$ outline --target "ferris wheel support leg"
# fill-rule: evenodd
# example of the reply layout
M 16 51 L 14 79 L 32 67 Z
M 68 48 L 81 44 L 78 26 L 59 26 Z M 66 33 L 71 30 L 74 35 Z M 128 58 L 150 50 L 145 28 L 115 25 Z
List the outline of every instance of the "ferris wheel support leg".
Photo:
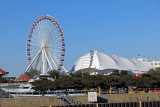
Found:
M 35 60 L 37 56 L 38 56 L 41 51 L 41 48 L 38 53 L 36 55 L 28 66 L 26 70 L 24 71 L 27 72 L 28 70 L 31 66 Z
M 67 74 L 68 72 L 68 71 L 63 65 L 62 67 Z M 58 62 L 58 58 L 57 60 L 56 56 L 53 55 L 53 56 Z
M 48 52 L 51 59 L 56 69 L 57 69 L 57 66 L 50 53 L 51 52 Z
M 53 54 L 51 53 L 56 60 L 57 61 L 59 62 L 58 58 Z
M 43 70 L 42 68 L 42 74 L 46 74 L 46 61 L 44 51 L 43 47 L 42 50 L 42 66 Z
M 69 72 L 63 65 L 62 67 L 67 74 Z
M 48 62 L 51 69 L 53 70 L 53 68 L 48 58 L 46 51 L 44 49 L 44 53 Z

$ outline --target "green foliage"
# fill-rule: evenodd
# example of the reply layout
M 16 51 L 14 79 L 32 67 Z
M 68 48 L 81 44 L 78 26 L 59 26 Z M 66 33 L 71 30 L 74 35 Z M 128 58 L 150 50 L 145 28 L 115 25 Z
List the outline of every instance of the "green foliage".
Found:
M 89 75 L 89 73 L 76 72 L 74 73 L 71 72 L 69 75 L 71 75 L 73 77 L 77 78 L 81 78 L 85 75 Z
M 58 79 L 60 75 L 60 72 L 57 70 L 52 70 L 47 73 L 53 78 L 56 79 Z
M 137 87 L 146 88 L 159 88 L 160 86 L 160 75 L 157 75 L 149 73 L 144 73 L 146 74 L 143 74 L 141 78 L 138 78 L 137 83 L 138 81 Z
M 117 70 L 116 70 L 112 72 L 111 75 L 115 75 L 119 76 L 120 74 L 121 73 Z
M 106 76 L 104 76 L 104 87 L 101 88 L 109 88 L 111 86 L 118 86 L 118 77 L 110 75 Z
M 123 69 L 120 73 L 120 75 L 128 75 L 128 72 L 127 71 L 123 71 Z
M 63 76 L 59 78 L 54 81 L 57 89 L 64 89 L 73 88 L 73 86 L 74 82 L 72 77 L 68 76 Z
M 57 89 L 55 87 L 55 83 L 52 81 L 45 78 L 41 78 L 41 79 L 34 81 L 33 85 L 35 86 L 35 90 L 37 91 L 41 91 L 52 90 Z
M 128 75 L 128 72 L 123 70 L 121 71 L 116 70 L 112 72 L 111 75 L 116 75 L 117 76 L 124 75 Z
M 81 73 L 83 72 L 77 72 L 73 73 L 70 73 L 71 76 L 77 78 L 81 78 L 83 74 Z
M 114 72 L 110 75 L 100 75 L 102 74 L 94 75 L 84 74 L 83 76 L 81 72 L 71 73 L 69 76 L 65 75 L 59 75 L 59 72 L 54 70 L 49 73 L 52 77 L 57 77 L 54 82 L 52 81 L 46 80 L 44 79 L 38 80 L 33 84 L 36 86 L 36 90 L 45 91 L 43 90 L 54 89 L 66 89 L 64 90 L 71 89 L 75 89 L 92 88 L 96 88 L 99 86 L 103 89 L 108 89 L 111 87 L 109 86 L 120 88 L 126 88 L 130 87 L 145 88 L 160 88 L 160 68 L 156 69 L 152 69 L 147 73 L 142 74 L 142 76 L 137 78 L 133 75 L 128 74 L 126 71 L 120 71 L 122 72 L 116 71 Z
M 81 78 L 73 78 L 73 83 L 72 87 L 75 89 L 83 89 L 84 87 L 84 85 L 82 83 Z
M 121 75 L 118 80 L 118 87 L 126 87 L 126 88 L 130 86 L 134 86 L 136 82 L 136 78 L 132 75 Z
M 102 75 L 85 75 L 81 78 L 82 84 L 83 84 L 85 88 L 95 88 L 99 86 L 104 86 L 104 76 Z
M 35 69 L 30 69 L 30 71 L 25 73 L 33 78 L 36 76 L 37 76 L 41 73 Z
M 82 81 L 81 79 L 83 85 L 87 88 L 93 88 L 98 87 L 97 80 L 97 76 L 93 75 L 86 75 L 82 77 Z
M 6 78 L 0 78 L 0 83 L 7 83 L 8 82 Z
M 159 75 L 160 77 L 160 68 L 155 68 L 157 69 L 150 69 L 148 72 L 148 74 L 155 75 Z

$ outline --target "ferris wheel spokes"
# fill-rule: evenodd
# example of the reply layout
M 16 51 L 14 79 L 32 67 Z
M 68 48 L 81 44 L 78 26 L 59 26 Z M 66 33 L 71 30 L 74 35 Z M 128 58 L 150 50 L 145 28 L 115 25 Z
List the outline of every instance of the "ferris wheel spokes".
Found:
M 68 72 L 68 71 L 62 64 L 62 67 L 67 74 Z M 58 61 L 58 59 L 56 58 L 57 57 L 53 55 L 56 60 Z
M 48 62 L 51 69 L 53 69 L 53 68 L 48 58 L 46 51 L 44 49 L 44 53 Z
M 51 61 L 52 61 L 55 68 L 58 69 L 58 68 L 55 62 L 49 52 L 49 55 L 51 59 Z
M 41 46 L 39 44 L 31 43 L 29 44 L 31 44 L 38 47 Z
M 41 50 L 41 48 L 39 51 L 35 56 L 31 62 L 31 64 L 30 62 L 26 70 L 24 71 L 27 72 L 28 70 L 28 68 L 29 70 L 31 66 L 39 54 L 40 54 Z
M 64 35 L 63 34 L 62 29 L 60 25 L 52 16 L 46 15 L 44 15 L 39 17 L 34 21 L 28 34 L 27 45 L 27 56 L 29 64 L 25 72 L 27 72 L 30 67 L 31 69 L 31 65 L 34 69 L 40 70 L 42 73 L 43 74 L 47 74 L 48 70 L 54 70 L 52 69 L 60 70 L 63 65 L 65 49 Z

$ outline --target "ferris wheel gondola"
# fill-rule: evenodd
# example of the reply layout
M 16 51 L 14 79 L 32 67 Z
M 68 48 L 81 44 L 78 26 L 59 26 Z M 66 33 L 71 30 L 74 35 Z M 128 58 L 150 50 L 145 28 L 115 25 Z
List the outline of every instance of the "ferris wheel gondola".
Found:
M 28 34 L 27 43 L 27 58 L 29 65 L 26 70 L 25 72 L 32 68 L 37 70 L 42 72 L 40 73 L 43 74 L 47 74 L 47 72 L 54 69 L 54 70 L 58 70 L 60 71 L 62 67 L 66 72 L 67 70 L 63 67 L 63 63 L 65 54 L 65 41 L 62 29 L 60 25 L 57 20 L 53 17 L 48 15 L 43 15 L 34 20 L 33 24 L 32 24 Z

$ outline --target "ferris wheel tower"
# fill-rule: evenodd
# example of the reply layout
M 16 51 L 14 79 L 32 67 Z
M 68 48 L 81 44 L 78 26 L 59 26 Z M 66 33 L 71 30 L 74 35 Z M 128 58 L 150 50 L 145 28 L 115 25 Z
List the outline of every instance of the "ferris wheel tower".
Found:
M 62 29 L 60 25 L 57 20 L 53 17 L 48 15 L 43 15 L 34 20 L 29 31 L 27 41 L 27 56 L 28 64 L 29 64 L 26 70 L 24 71 L 26 72 L 30 69 L 35 69 L 41 72 L 42 75 L 46 75 L 48 71 L 52 70 L 56 70 L 60 71 L 62 67 L 65 70 L 63 71 L 69 72 L 64 68 L 63 64 L 65 53 L 65 41 Z

